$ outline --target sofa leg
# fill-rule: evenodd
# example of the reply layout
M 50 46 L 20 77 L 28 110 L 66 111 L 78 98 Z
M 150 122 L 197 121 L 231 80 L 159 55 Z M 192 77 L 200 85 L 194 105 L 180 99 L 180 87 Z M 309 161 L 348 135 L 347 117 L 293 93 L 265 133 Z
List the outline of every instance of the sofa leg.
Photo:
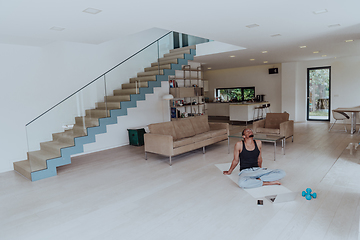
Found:
M 205 154 L 205 146 L 203 146 L 203 154 Z
M 145 160 L 147 160 L 147 152 L 145 150 Z
M 170 155 L 169 158 L 169 165 L 172 166 L 172 160 Z
M 292 136 L 292 143 L 294 140 L 294 136 Z

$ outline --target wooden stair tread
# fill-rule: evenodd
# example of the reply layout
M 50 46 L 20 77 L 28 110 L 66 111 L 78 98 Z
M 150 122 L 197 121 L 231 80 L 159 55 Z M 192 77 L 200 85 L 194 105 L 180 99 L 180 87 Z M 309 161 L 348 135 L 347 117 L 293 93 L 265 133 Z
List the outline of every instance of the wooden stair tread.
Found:
M 135 94 L 139 94 L 139 90 L 140 92 L 139 88 L 129 88 L 127 89 L 117 89 L 113 91 L 114 95 L 115 96 L 124 95 Z
M 105 110 L 105 109 L 109 110 L 116 109 L 121 109 L 121 105 L 120 102 L 101 102 L 96 104 L 97 105 L 96 109 L 100 109 Z
M 191 49 L 183 49 L 176 51 L 165 54 L 164 53 L 164 57 L 168 57 L 173 56 L 179 54 L 191 54 Z
M 144 69 L 145 72 L 160 70 L 165 69 L 171 69 L 171 64 L 164 64 L 159 66 L 149 67 Z
M 193 45 L 189 46 L 180 48 L 172 49 L 169 51 L 171 53 L 184 51 L 182 50 L 195 49 L 196 49 L 196 45 Z
M 40 170 L 45 169 L 44 167 L 39 165 L 35 163 L 31 163 L 31 167 L 30 165 L 30 161 L 28 160 L 22 160 L 24 161 L 20 161 L 14 162 L 14 168 L 16 168 L 15 170 L 20 173 L 24 176 L 31 180 L 31 172 L 39 171 Z
M 152 75 L 154 76 L 145 76 L 133 78 L 130 78 L 130 83 L 135 83 L 136 81 L 141 82 L 156 81 L 156 75 Z
M 20 161 L 14 162 L 14 166 L 21 168 L 26 171 L 31 172 L 30 163 L 30 161 L 28 160 L 24 160 Z
M 160 65 L 167 64 L 171 63 L 176 64 L 178 63 L 178 59 L 177 58 L 175 59 L 169 59 L 158 62 L 151 63 L 151 67 L 158 66 L 160 63 Z
M 54 140 L 55 141 L 43 142 L 41 144 L 54 148 L 59 148 L 59 149 L 73 146 L 73 143 L 71 146 L 71 144 L 58 141 Z
M 147 82 L 130 83 L 122 84 L 122 89 L 130 89 L 135 88 L 148 87 L 148 82 L 146 81 Z
M 158 70 L 154 71 L 142 72 L 137 73 L 138 78 L 139 77 L 146 76 L 153 76 L 160 75 L 164 75 L 164 70 L 162 70 L 156 71 Z
M 46 160 L 55 158 L 60 157 L 55 154 L 44 150 L 40 150 L 36 151 L 33 151 L 28 153 L 30 157 L 31 156 L 37 157 L 37 158 Z
M 115 102 L 130 101 L 130 95 L 118 95 L 116 96 L 107 96 L 106 98 L 107 102 Z

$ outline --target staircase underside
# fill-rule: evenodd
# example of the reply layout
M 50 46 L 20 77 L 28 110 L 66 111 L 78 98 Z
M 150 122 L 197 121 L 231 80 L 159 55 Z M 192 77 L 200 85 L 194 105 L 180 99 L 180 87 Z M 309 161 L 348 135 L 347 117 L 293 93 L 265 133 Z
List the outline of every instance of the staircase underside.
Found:
M 36 154 L 41 154 L 33 152 L 28 153 L 28 160 L 14 162 L 14 170 L 31 180 L 34 181 L 58 175 L 57 174 L 57 167 L 69 164 L 71 163 L 71 155 L 82 153 L 84 144 L 92 143 L 95 142 L 95 135 L 99 134 L 106 133 L 106 126 L 112 124 L 117 124 L 117 117 L 127 115 L 127 109 L 137 107 L 137 101 L 141 101 L 145 100 L 145 95 L 154 93 L 154 87 L 161 87 L 161 81 L 168 81 L 169 75 L 175 75 L 175 70 L 181 70 L 183 65 L 187 65 L 188 60 L 192 60 L 196 52 L 195 46 L 186 47 L 186 48 L 172 50 L 157 62 L 151 64 L 151 67 L 145 69 L 145 73 L 139 73 L 136 78 L 130 79 L 130 83 L 124 85 L 122 90 L 115 90 L 120 91 L 131 92 L 131 88 L 136 86 L 133 85 L 135 81 L 139 81 L 141 83 L 137 94 L 130 94 L 130 98 L 125 101 L 120 101 L 120 109 L 115 103 L 117 99 L 116 96 L 108 97 L 112 104 L 109 105 L 109 117 L 97 117 L 97 126 L 85 127 L 84 132 L 80 133 L 73 129 L 75 137 L 73 138 L 73 142 L 70 140 L 65 140 L 68 142 L 61 147 L 58 156 L 47 159 L 43 163 L 41 162 L 32 161 L 30 166 L 29 158 L 31 157 L 36 159 Z M 160 70 L 162 75 L 154 75 L 155 67 L 157 68 L 160 62 Z M 42 147 L 51 149 L 51 143 L 44 143 Z M 98 114 L 95 108 L 92 110 L 87 110 L 91 114 Z M 103 103 L 100 103 L 98 107 L 103 108 Z

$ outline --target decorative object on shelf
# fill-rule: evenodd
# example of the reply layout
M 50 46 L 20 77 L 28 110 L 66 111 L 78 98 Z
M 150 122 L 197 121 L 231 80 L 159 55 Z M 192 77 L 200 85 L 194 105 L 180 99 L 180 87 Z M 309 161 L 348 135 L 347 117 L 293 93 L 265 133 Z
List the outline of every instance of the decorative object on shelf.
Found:
M 178 85 L 176 81 L 177 80 L 169 80 L 169 84 L 170 88 L 178 87 Z

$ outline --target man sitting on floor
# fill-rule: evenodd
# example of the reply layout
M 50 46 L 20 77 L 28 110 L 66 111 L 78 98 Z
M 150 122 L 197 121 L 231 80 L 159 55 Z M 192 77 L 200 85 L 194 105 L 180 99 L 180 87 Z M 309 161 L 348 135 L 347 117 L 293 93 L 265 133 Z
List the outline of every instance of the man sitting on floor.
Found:
M 239 181 L 238 183 L 241 188 L 253 188 L 260 187 L 266 185 L 282 185 L 278 180 L 282 179 L 286 174 L 283 170 L 278 169 L 274 170 L 270 170 L 266 168 L 262 168 L 262 161 L 261 150 L 262 144 L 260 140 L 254 140 L 253 138 L 254 136 L 252 130 L 248 128 L 245 128 L 242 133 L 244 140 L 236 143 L 234 149 L 234 158 L 232 162 L 231 166 L 229 170 L 222 173 L 229 176 L 238 164 L 240 158 L 240 166 Z

